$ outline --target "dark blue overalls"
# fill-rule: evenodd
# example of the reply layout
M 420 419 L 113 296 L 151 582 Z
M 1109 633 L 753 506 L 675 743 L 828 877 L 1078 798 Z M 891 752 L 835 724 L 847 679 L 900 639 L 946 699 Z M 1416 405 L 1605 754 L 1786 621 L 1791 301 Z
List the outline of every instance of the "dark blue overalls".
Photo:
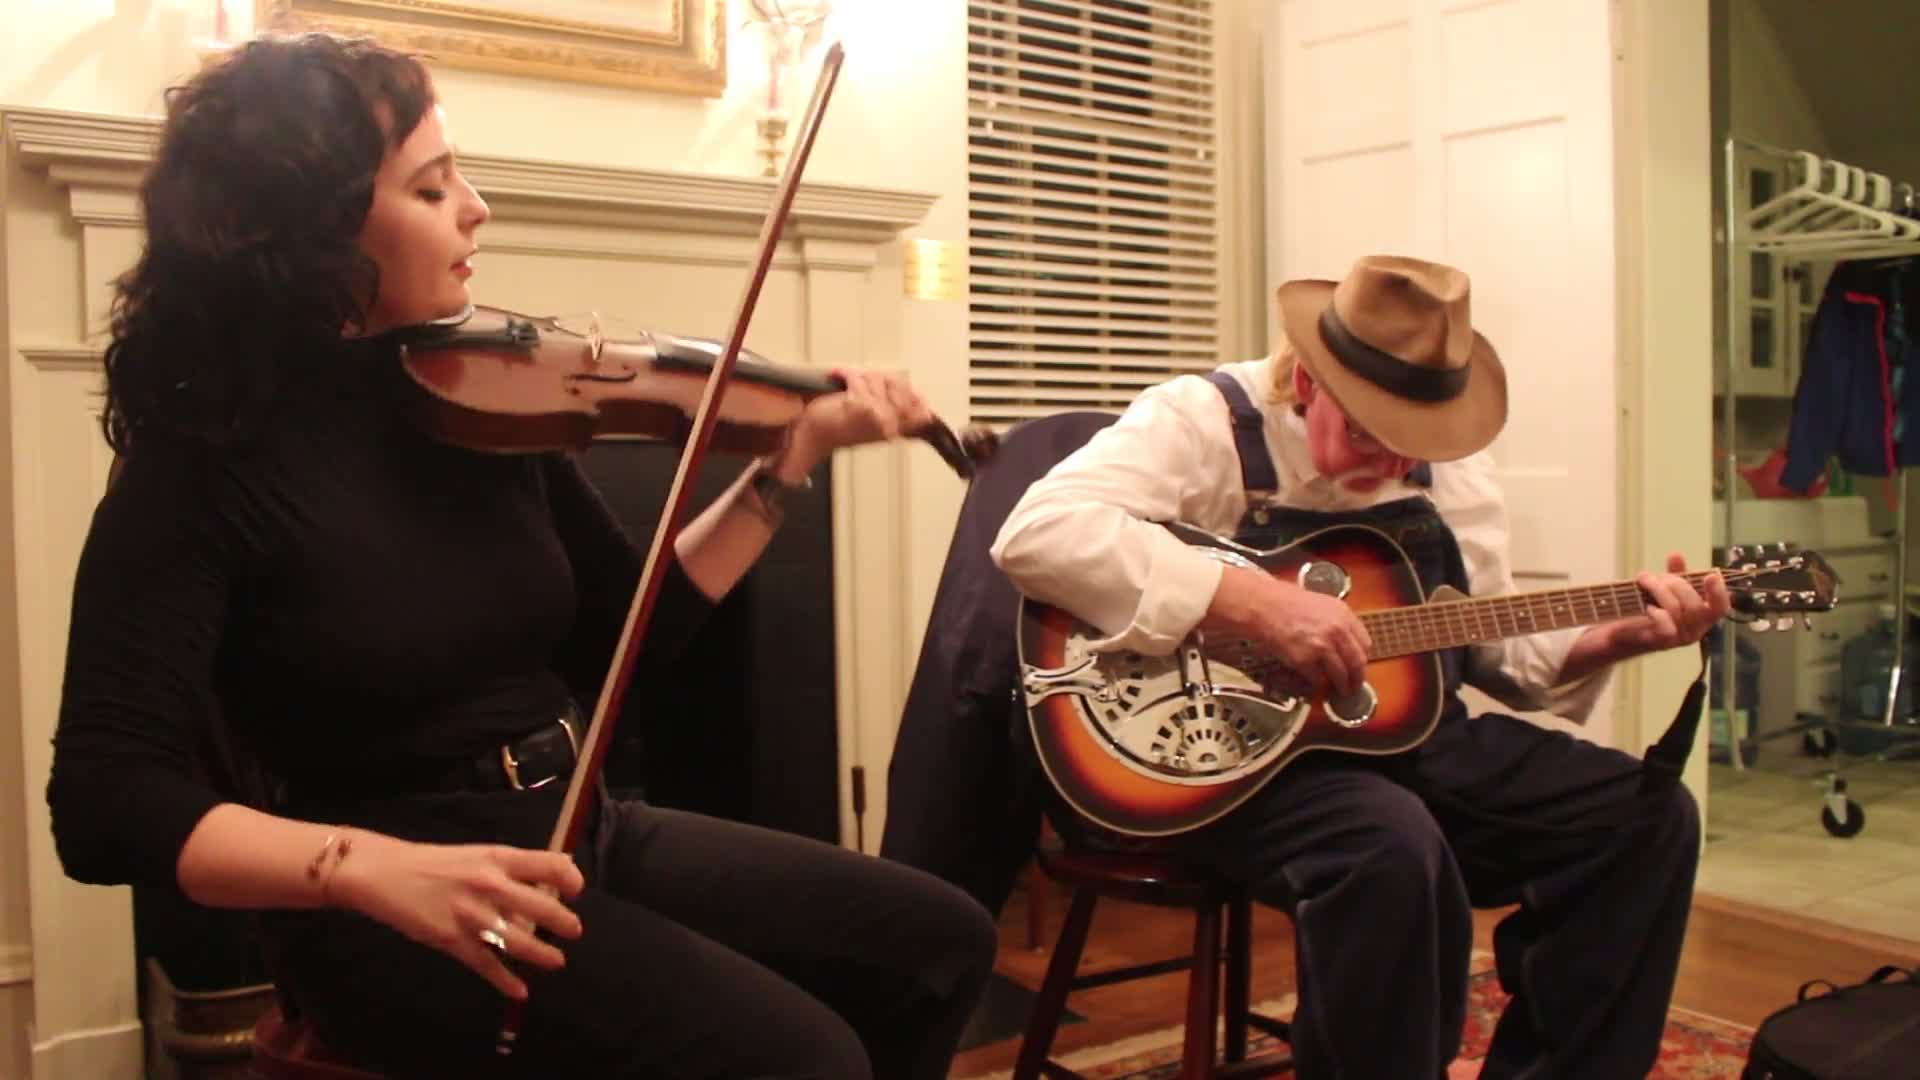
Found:
M 1647 1075 L 1657 1056 L 1689 910 L 1699 842 L 1698 810 L 1683 786 L 1667 784 L 1625 816 L 1643 779 L 1639 760 L 1505 714 L 1470 716 L 1458 694 L 1464 651 L 1442 656 L 1449 692 L 1442 723 L 1421 747 L 1390 758 L 1312 752 L 1293 763 L 1241 808 L 1191 837 L 1196 853 L 1270 904 L 1291 908 L 1297 929 L 1299 1005 L 1292 1032 L 1301 1080 L 1409 1080 L 1442 1076 L 1460 1047 L 1475 907 L 1521 906 L 1498 925 L 1494 938 L 1499 979 L 1513 999 L 1496 1029 L 1482 1077 L 1542 1080 L 1620 1080 Z M 1358 522 L 1382 528 L 1405 548 L 1428 594 L 1443 583 L 1468 592 L 1462 558 L 1453 535 L 1424 494 L 1341 515 L 1251 505 L 1252 494 L 1276 487 L 1258 412 L 1237 383 L 1222 372 L 1215 381 L 1229 399 L 1250 507 L 1236 539 L 1263 549 L 1337 522 Z M 1610 816 L 1624 826 L 1593 827 Z

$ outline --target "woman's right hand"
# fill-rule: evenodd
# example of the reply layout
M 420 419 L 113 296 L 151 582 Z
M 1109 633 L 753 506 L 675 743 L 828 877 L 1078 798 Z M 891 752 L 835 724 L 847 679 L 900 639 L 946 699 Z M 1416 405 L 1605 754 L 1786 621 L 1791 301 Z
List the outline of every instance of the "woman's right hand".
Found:
M 480 935 L 488 929 L 500 930 L 506 944 L 505 955 L 542 969 L 555 970 L 566 962 L 560 950 L 535 936 L 539 928 L 568 941 L 579 939 L 583 928 L 577 915 L 556 897 L 574 898 L 585 884 L 573 859 L 558 853 L 491 844 L 438 844 L 413 842 L 356 829 L 350 853 L 341 859 L 326 882 L 325 895 L 330 905 L 347 908 L 391 926 L 413 940 L 456 957 L 514 1001 L 526 998 L 527 986 Z

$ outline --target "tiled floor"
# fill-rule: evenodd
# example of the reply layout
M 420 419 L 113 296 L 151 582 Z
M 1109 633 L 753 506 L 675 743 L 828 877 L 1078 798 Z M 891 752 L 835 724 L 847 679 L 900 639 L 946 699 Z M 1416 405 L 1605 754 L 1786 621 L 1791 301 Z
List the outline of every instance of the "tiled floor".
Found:
M 1781 753 L 1767 755 L 1760 768 L 1736 771 L 1719 763 L 1710 767 L 1707 813 L 1707 844 L 1696 890 L 1909 940 L 1920 940 L 1920 760 L 1888 762 L 1847 758 L 1823 759 Z M 1865 812 L 1865 828 L 1850 838 L 1833 837 L 1822 825 L 1826 769 L 1837 760 L 1851 796 Z

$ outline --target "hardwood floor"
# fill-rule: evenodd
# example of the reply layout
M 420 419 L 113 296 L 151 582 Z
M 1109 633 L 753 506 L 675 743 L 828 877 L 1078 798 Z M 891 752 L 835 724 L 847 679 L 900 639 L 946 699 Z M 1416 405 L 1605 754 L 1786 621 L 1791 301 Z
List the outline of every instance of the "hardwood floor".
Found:
M 1676 1005 L 1750 1027 L 1794 999 L 1800 984 L 1817 977 L 1842 982 L 1859 981 L 1883 964 L 1920 965 L 1920 944 L 1780 914 L 1733 901 L 1704 896 L 1697 898 L 1675 991 Z M 1057 1054 L 1179 1024 L 1183 1015 L 1187 975 L 1178 973 L 1076 993 L 1067 1005 L 1086 1020 L 1063 1025 L 1054 1045 Z M 1104 900 L 1097 909 L 1082 968 L 1083 972 L 1183 955 L 1192 949 L 1190 915 Z M 1003 913 L 998 971 L 1029 989 L 1040 985 L 1065 906 L 1057 892 L 1046 906 L 1041 947 L 1029 949 L 1025 894 L 1020 889 Z M 1280 913 L 1256 908 L 1252 1001 L 1276 998 L 1292 991 L 1292 924 Z M 1010 1067 L 1019 1047 L 1017 1037 L 962 1053 L 950 1075 L 961 1077 Z M 1505 911 L 1476 914 L 1476 945 L 1491 949 L 1491 929 Z

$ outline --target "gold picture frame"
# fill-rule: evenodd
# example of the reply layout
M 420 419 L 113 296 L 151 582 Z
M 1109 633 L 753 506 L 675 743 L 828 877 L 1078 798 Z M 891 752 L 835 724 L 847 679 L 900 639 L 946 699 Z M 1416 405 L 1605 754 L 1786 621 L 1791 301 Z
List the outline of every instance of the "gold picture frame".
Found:
M 726 0 L 266 0 L 256 0 L 256 27 L 265 32 L 288 33 L 316 30 L 371 37 L 392 47 L 426 55 L 430 61 L 452 67 L 711 97 L 719 97 L 726 87 Z

